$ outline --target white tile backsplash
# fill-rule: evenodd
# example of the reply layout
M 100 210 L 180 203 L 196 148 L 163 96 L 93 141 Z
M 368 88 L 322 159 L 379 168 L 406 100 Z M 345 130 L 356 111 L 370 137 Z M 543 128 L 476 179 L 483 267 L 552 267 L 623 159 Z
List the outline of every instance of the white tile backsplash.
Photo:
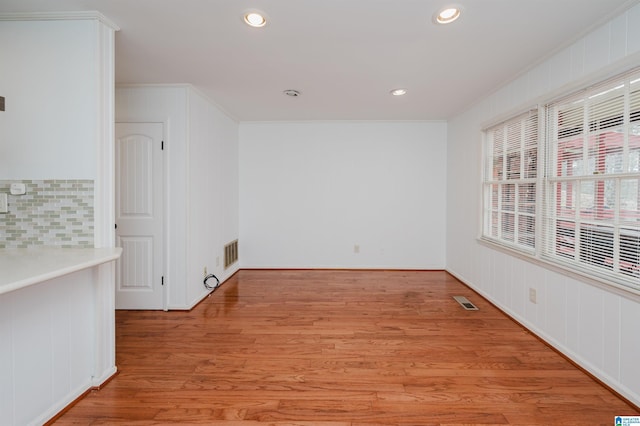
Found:
M 94 182 L 90 180 L 22 180 L 26 187 L 26 195 L 8 195 L 9 203 L 8 213 L 0 213 L 0 248 L 27 248 L 35 246 L 58 246 L 67 248 L 76 247 L 93 247 L 94 237 Z M 0 192 L 8 194 L 10 183 L 16 181 L 0 181 Z

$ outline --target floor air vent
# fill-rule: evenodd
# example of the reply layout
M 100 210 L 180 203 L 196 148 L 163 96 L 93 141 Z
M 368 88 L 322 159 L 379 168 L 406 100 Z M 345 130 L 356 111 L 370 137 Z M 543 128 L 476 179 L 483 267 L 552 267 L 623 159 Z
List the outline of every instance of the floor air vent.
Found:
M 224 246 L 224 265 L 225 269 L 227 268 L 238 260 L 238 240 L 236 240 Z
M 469 301 L 466 297 L 462 296 L 454 296 L 453 298 L 466 310 L 479 310 L 474 304 Z

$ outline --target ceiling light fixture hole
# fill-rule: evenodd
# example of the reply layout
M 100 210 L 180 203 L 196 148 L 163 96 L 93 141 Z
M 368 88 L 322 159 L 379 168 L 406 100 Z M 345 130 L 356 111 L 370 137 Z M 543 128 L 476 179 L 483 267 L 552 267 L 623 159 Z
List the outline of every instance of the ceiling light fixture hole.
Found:
M 284 94 L 291 97 L 297 97 L 301 96 L 302 93 L 300 91 L 292 89 L 286 89 L 288 90 L 284 90 L 283 93 Z
M 433 19 L 435 23 L 440 24 L 448 24 L 453 22 L 457 20 L 460 16 L 462 12 L 462 7 L 455 5 L 450 5 L 441 9 L 434 15 Z
M 244 14 L 244 19 L 245 23 L 252 27 L 256 27 L 257 28 L 262 27 L 266 25 L 266 19 L 263 14 L 258 12 L 252 11 L 253 12 L 248 12 Z

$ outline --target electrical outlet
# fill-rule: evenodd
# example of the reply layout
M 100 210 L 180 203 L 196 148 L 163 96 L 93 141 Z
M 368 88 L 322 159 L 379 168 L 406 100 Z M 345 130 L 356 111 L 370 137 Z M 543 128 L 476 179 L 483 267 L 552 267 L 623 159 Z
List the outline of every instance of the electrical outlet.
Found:
M 535 288 L 529 288 L 529 299 L 531 303 L 537 304 L 537 293 Z
M 353 252 L 357 254 L 358 253 L 360 253 L 360 246 L 357 244 L 355 244 L 353 250 Z

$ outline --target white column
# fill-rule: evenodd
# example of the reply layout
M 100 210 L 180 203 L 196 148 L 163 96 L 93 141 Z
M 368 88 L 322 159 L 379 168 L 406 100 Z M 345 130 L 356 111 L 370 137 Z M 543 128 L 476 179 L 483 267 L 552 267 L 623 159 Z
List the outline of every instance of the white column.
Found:
M 115 246 L 115 195 L 114 123 L 115 119 L 114 102 L 115 91 L 114 50 L 114 38 L 117 27 L 111 23 L 107 24 L 101 20 L 96 20 L 96 61 L 97 123 L 96 130 L 97 152 L 97 167 L 94 203 L 94 244 L 96 248 Z M 95 349 L 94 372 L 92 379 L 92 386 L 100 386 L 116 372 L 115 359 L 115 261 L 98 266 L 95 270 L 95 301 Z

